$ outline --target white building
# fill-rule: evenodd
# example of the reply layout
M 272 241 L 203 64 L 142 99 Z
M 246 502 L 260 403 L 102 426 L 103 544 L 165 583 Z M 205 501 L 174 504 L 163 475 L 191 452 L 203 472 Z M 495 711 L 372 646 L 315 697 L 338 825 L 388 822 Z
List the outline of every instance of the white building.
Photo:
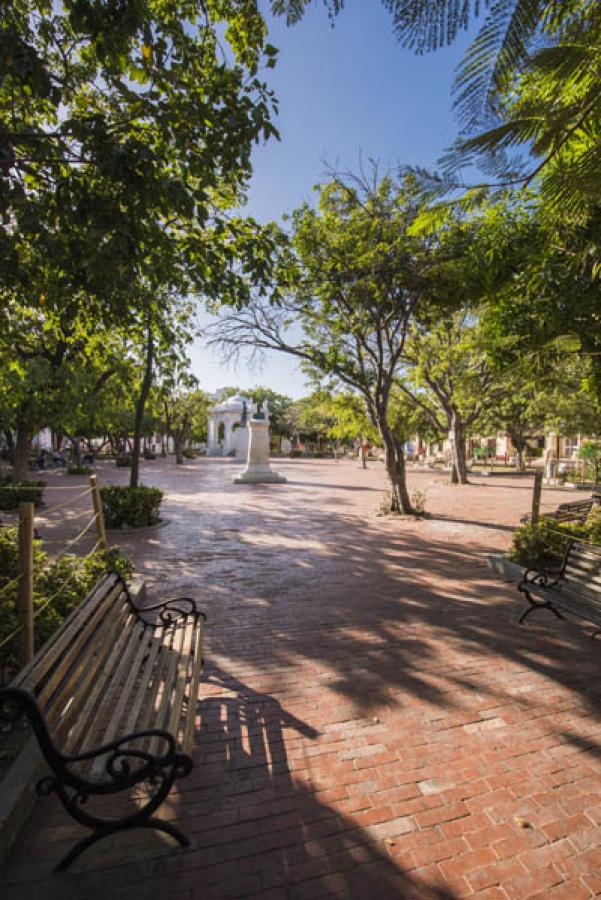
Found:
M 234 455 L 238 458 L 246 460 L 248 445 L 248 420 L 256 410 L 256 404 L 249 398 L 237 394 L 222 402 L 218 403 L 209 410 L 208 433 L 208 455 Z

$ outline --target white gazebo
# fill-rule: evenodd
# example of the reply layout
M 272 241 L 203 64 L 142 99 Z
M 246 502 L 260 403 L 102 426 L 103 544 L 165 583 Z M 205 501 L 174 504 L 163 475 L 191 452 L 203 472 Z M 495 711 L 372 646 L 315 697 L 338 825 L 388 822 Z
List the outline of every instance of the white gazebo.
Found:
M 249 398 L 237 394 L 217 404 L 209 410 L 208 433 L 208 454 L 213 455 L 234 455 L 238 458 L 246 460 L 248 447 L 248 421 L 256 409 L 256 404 Z

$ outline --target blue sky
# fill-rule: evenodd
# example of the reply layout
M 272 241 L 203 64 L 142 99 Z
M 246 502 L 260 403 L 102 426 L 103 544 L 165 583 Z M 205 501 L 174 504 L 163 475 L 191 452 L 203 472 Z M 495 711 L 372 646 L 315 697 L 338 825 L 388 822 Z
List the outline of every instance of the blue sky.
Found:
M 451 107 L 451 88 L 454 71 L 469 41 L 466 35 L 452 47 L 419 58 L 398 45 L 392 33 L 390 19 L 379 0 L 349 0 L 332 26 L 319 0 L 314 0 L 301 23 L 289 29 L 282 20 L 269 18 L 270 40 L 279 50 L 278 65 L 265 76 L 279 98 L 279 115 L 276 123 L 282 139 L 254 149 L 254 172 L 246 211 L 262 222 L 276 219 L 312 197 L 314 185 L 324 179 L 325 163 L 344 169 L 356 169 L 360 159 L 374 158 L 384 167 L 403 163 L 432 165 L 457 133 Z M 266 356 L 262 370 L 252 370 L 243 364 L 230 369 L 223 364 L 219 352 L 197 343 L 192 352 L 193 369 L 204 390 L 212 391 L 223 385 L 237 384 L 246 389 L 262 384 L 296 398 L 307 393 L 303 377 L 293 360 L 277 352 Z

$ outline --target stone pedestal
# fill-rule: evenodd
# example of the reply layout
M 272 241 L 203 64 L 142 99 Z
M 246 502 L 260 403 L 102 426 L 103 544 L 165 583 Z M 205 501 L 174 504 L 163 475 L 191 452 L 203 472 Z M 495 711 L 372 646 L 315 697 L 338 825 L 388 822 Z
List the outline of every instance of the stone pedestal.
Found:
M 235 483 L 285 483 L 287 479 L 271 469 L 269 463 L 269 422 L 265 419 L 256 419 L 252 418 L 248 424 L 250 434 L 249 441 L 247 461 L 245 468 L 233 479 Z

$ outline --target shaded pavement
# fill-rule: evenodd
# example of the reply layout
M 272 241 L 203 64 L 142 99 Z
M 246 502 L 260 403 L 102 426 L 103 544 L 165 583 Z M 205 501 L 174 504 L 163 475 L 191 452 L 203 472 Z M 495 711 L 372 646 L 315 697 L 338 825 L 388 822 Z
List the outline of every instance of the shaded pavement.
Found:
M 3 898 L 129 898 L 306 900 L 324 897 L 510 898 L 545 897 L 578 899 L 601 893 L 601 735 L 598 651 L 580 627 L 538 615 L 523 629 L 514 624 L 521 608 L 514 589 L 486 569 L 486 553 L 502 551 L 511 540 L 508 529 L 530 505 L 530 483 L 518 478 L 476 479 L 472 486 L 452 489 L 441 475 L 422 471 L 411 476 L 412 487 L 425 491 L 433 520 L 418 521 L 376 517 L 383 483 L 381 466 L 362 471 L 355 462 L 278 460 L 273 465 L 290 479 L 287 485 L 233 486 L 233 462 L 201 459 L 178 469 L 160 460 L 144 467 L 144 480 L 167 489 L 164 511 L 170 524 L 154 533 L 122 539 L 147 580 L 152 598 L 191 593 L 208 615 L 205 676 L 201 679 L 194 772 L 174 792 L 162 812 L 192 836 L 192 847 L 182 851 L 156 834 L 116 835 L 85 854 L 66 875 L 51 875 L 49 870 L 81 832 L 52 800 L 42 801 L 1 879 Z M 119 480 L 123 475 L 100 467 L 101 481 Z M 567 497 L 546 492 L 545 500 L 555 506 Z

